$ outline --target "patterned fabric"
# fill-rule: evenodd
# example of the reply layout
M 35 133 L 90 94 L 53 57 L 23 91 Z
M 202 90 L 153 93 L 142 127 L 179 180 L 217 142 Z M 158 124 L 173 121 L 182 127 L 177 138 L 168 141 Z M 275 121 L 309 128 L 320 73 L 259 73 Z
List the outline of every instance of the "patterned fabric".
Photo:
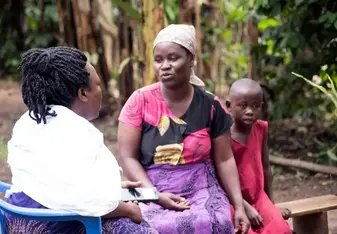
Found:
M 245 145 L 232 139 L 232 147 L 238 168 L 243 198 L 258 211 L 263 219 L 264 227 L 259 230 L 249 230 L 248 234 L 290 234 L 292 233 L 288 224 L 282 217 L 280 212 L 270 200 L 264 190 L 264 175 L 262 161 L 262 154 L 264 138 L 268 130 L 268 123 L 264 121 L 258 120 L 253 126 L 250 134 L 247 139 L 247 144 Z
M 33 220 L 27 220 L 11 216 L 12 215 L 5 215 L 6 221 L 6 228 L 8 234 L 86 234 L 85 229 L 82 223 L 76 221 L 70 222 L 41 222 Z M 152 228 L 150 228 L 148 224 L 144 222 L 139 225 L 133 222 L 127 218 L 122 218 L 118 219 L 106 219 L 102 221 L 103 234 L 128 234 L 132 233 L 139 234 L 158 234 L 158 232 Z M 30 198 L 25 194 L 21 192 L 13 194 L 9 197 L 7 201 L 12 204 L 23 207 L 36 208 L 47 209 Z
M 171 24 L 159 32 L 156 37 L 153 44 L 153 48 L 155 48 L 159 43 L 164 42 L 172 42 L 177 44 L 187 49 L 194 57 L 195 58 L 197 50 L 196 34 L 195 27 L 191 25 L 177 24 Z M 197 86 L 199 86 L 204 87 L 205 85 L 203 81 L 195 75 L 195 73 L 193 68 L 193 66 L 191 70 L 190 83 Z M 194 66 L 198 63 L 194 60 Z
M 140 162 L 144 167 L 151 181 L 160 192 L 169 192 L 187 198 L 191 205 L 190 209 L 180 212 L 163 209 L 160 205 L 153 204 L 149 206 L 141 205 L 143 216 L 148 223 L 162 234 L 189 233 L 187 234 L 200 233 L 206 234 L 217 233 L 230 234 L 235 233 L 231 221 L 229 201 L 225 193 L 216 178 L 211 156 L 211 139 L 219 136 L 230 129 L 231 123 L 231 118 L 224 110 L 217 97 L 200 89 L 195 87 L 192 101 L 184 116 L 175 116 L 168 108 L 160 91 L 160 84 L 158 83 L 134 92 L 122 109 L 119 121 L 131 125 L 142 131 Z
M 226 113 L 217 97 L 197 87 L 194 90 L 194 96 L 189 107 L 183 116 L 179 117 L 175 116 L 167 106 L 161 93 L 159 82 L 136 91 L 132 95 L 123 107 L 119 120 L 124 123 L 129 124 L 141 130 L 142 132 L 140 161 L 143 166 L 149 166 L 153 164 L 169 164 L 173 165 L 190 163 L 207 162 L 211 161 L 211 139 L 219 136 L 230 129 L 232 121 L 230 116 Z
M 179 212 L 165 209 L 155 203 L 149 206 L 141 205 L 143 216 L 148 223 L 162 234 L 178 234 L 182 233 L 191 234 L 233 234 L 234 230 L 231 219 L 229 200 L 219 184 L 215 174 L 214 167 L 211 163 L 196 163 L 175 166 L 167 165 L 152 165 L 147 169 L 147 173 L 151 181 L 160 192 L 170 192 L 185 197 L 190 203 L 190 209 Z

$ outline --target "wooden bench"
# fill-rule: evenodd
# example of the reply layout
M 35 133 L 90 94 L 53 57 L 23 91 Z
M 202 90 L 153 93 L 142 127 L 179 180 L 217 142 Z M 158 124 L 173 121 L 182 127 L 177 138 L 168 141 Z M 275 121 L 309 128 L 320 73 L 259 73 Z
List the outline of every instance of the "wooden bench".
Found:
M 306 199 L 296 200 L 277 204 L 276 206 L 280 208 L 287 208 L 292 211 L 293 225 L 293 229 L 296 234 L 329 234 L 328 226 L 327 211 L 337 209 L 337 195 L 325 195 Z

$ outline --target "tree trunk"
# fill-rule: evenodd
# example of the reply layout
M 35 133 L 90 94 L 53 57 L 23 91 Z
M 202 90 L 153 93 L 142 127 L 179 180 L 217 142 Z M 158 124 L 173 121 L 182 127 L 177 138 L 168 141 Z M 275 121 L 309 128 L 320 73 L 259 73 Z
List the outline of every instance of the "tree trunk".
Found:
M 110 74 L 107 65 L 104 52 L 104 46 L 101 31 L 101 27 L 97 17 L 99 10 L 99 6 L 97 0 L 74 0 L 70 1 L 64 0 L 58 0 L 57 5 L 59 10 L 60 32 L 62 36 L 64 44 L 76 47 L 85 53 L 86 53 L 90 62 L 95 68 L 102 81 L 103 99 L 101 114 L 111 113 L 113 109 L 111 104 L 112 98 L 108 91 L 108 83 L 110 78 Z
M 134 91 L 133 76 L 133 67 L 131 58 L 133 55 L 133 50 L 132 29 L 130 26 L 130 20 L 121 9 L 120 11 L 119 22 L 118 22 L 120 50 L 120 56 L 122 61 L 126 59 L 130 59 L 126 66 L 123 69 L 118 76 L 118 81 L 120 93 L 119 103 L 119 107 L 122 107 L 125 103 L 127 99 L 132 93 Z
M 254 47 L 258 45 L 259 32 L 257 28 L 253 25 L 253 18 L 251 17 L 245 26 L 244 32 L 245 36 L 245 40 L 248 46 L 247 58 L 248 62 L 248 73 L 246 78 L 252 79 L 257 81 L 258 82 L 262 85 L 264 95 L 263 96 L 263 102 L 264 104 L 262 108 L 262 119 L 264 120 L 268 120 L 269 118 L 268 107 L 268 101 L 267 96 L 268 96 L 266 80 L 263 77 L 263 73 L 262 75 L 261 70 L 258 69 L 257 63 L 257 59 L 255 55 L 252 50 Z
M 256 60 L 254 55 L 252 52 L 252 48 L 257 45 L 258 45 L 258 41 L 259 33 L 258 29 L 254 27 L 253 22 L 253 18 L 251 17 L 245 26 L 244 33 L 245 31 L 245 39 L 248 45 L 248 49 L 249 48 L 247 53 L 248 61 L 248 78 L 255 80 L 257 79 L 257 73 Z
M 132 30 L 133 48 L 133 56 L 134 56 L 136 60 L 133 64 L 134 78 L 133 77 L 134 81 L 133 83 L 134 85 L 134 89 L 138 89 L 143 86 L 143 81 L 142 77 L 144 72 L 143 66 L 143 62 L 144 48 L 142 37 L 142 33 L 141 29 L 142 25 L 135 23 L 137 22 L 132 22 L 131 26 Z
M 143 36 L 145 44 L 145 62 L 144 81 L 144 85 L 148 85 L 155 82 L 155 75 L 153 67 L 153 42 L 157 34 L 165 25 L 165 16 L 164 7 L 160 0 L 143 0 L 143 29 Z
M 15 44 L 19 47 L 18 50 L 21 51 L 24 49 L 25 34 L 23 26 L 25 22 L 25 15 L 24 10 L 25 10 L 23 1 L 17 0 L 2 0 L 0 4 L 0 6 L 2 17 L 0 23 L 0 27 L 2 27 L 2 31 L 3 35 L 1 35 L 1 42 L 4 43 L 8 34 L 15 38 L 11 38 L 8 40 L 12 40 L 16 42 Z
M 194 25 L 196 30 L 197 50 L 197 62 L 196 73 L 203 79 L 204 76 L 205 78 L 204 71 L 204 65 L 202 55 L 203 51 L 204 39 L 204 33 L 202 33 L 201 26 L 201 4 L 197 1 L 195 1 L 194 8 L 195 16 L 195 20 Z
M 196 74 L 202 79 L 206 78 L 205 77 L 209 78 L 211 76 L 205 74 L 205 64 L 203 61 L 202 54 L 204 51 L 205 47 L 204 38 L 204 34 L 202 29 L 201 20 L 202 11 L 201 6 L 204 5 L 200 2 L 192 0 L 181 0 L 180 4 L 179 13 L 179 23 L 192 25 L 194 26 L 196 30 L 197 50 L 196 56 L 197 64 L 195 68 Z
M 197 1 L 191 0 L 182 0 L 180 1 L 179 14 L 178 19 L 179 23 L 184 24 L 190 24 L 195 25 L 195 23 L 196 13 L 195 15 L 196 9 Z
M 75 27 L 74 16 L 73 11 L 72 2 L 67 0 L 58 0 L 57 3 L 58 13 L 59 25 L 60 41 L 59 41 L 61 45 L 66 45 L 71 46 L 76 48 L 77 44 L 76 32 L 73 27 Z
M 112 22 L 112 13 L 111 9 L 112 9 L 111 1 L 109 0 L 98 0 L 97 2 L 98 10 L 97 19 L 99 23 L 101 30 L 101 35 L 104 46 L 104 52 L 107 65 L 110 75 L 114 74 L 113 73 L 113 68 L 117 67 L 119 63 L 114 62 L 114 56 L 113 52 L 116 48 L 114 46 L 114 40 L 117 40 L 118 32 L 117 26 Z
M 219 48 L 221 48 L 218 42 L 218 36 L 215 31 L 211 37 L 211 42 L 207 44 L 203 36 L 203 41 L 200 42 L 203 46 L 200 52 L 200 58 L 202 53 L 207 53 L 210 59 L 205 61 L 201 60 L 203 66 L 202 75 L 204 79 L 208 79 L 215 83 L 218 75 L 218 67 L 220 56 L 220 52 Z M 211 0 L 205 1 L 202 7 L 201 15 L 207 23 L 205 26 L 208 27 L 212 27 L 216 28 L 221 20 L 219 16 L 219 6 L 220 4 L 219 0 Z M 199 30 L 204 32 L 205 30 Z M 210 90 L 213 92 L 216 90 Z

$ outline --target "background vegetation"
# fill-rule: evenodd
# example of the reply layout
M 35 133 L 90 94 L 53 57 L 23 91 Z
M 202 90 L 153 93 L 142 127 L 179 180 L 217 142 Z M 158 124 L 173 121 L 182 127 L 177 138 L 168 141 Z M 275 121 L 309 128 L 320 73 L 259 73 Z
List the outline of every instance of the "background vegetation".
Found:
M 334 112 L 336 108 L 328 97 L 290 72 L 296 72 L 310 79 L 315 75 L 321 76 L 320 84 L 328 89 L 332 87 L 326 75 L 330 74 L 333 85 L 337 83 L 337 68 L 336 64 L 337 46 L 337 2 L 332 0 L 161 0 L 26 0 L 3 0 L 0 4 L 0 79 L 19 80 L 17 68 L 20 60 L 20 54 L 30 48 L 63 45 L 75 46 L 86 52 L 92 63 L 96 66 L 105 88 L 103 115 L 107 114 L 116 117 L 125 100 L 137 88 L 155 82 L 152 66 L 152 42 L 157 32 L 167 24 L 176 23 L 184 23 L 193 24 L 197 30 L 198 46 L 198 59 L 197 74 L 204 79 L 209 90 L 224 98 L 231 83 L 237 78 L 248 77 L 259 81 L 265 90 L 267 108 L 264 117 L 271 121 L 271 145 L 275 154 L 280 152 L 287 157 L 297 157 L 307 160 L 327 164 L 334 165 L 337 158 L 334 146 L 337 140 L 335 118 Z

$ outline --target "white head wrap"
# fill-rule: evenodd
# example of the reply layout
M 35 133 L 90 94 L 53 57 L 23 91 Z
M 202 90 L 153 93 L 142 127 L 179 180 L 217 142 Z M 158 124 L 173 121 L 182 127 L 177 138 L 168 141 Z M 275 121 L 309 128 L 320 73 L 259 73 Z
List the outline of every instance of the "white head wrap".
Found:
M 195 60 L 197 48 L 196 39 L 196 34 L 195 27 L 191 25 L 179 24 L 171 24 L 165 28 L 160 31 L 154 41 L 153 48 L 154 49 L 159 43 L 164 42 L 172 42 L 177 44 L 187 49 L 194 57 L 194 67 L 196 64 L 196 60 Z M 205 85 L 203 81 L 195 75 L 195 73 L 193 67 L 192 67 L 190 79 L 190 83 L 197 86 L 201 86 L 204 87 Z

